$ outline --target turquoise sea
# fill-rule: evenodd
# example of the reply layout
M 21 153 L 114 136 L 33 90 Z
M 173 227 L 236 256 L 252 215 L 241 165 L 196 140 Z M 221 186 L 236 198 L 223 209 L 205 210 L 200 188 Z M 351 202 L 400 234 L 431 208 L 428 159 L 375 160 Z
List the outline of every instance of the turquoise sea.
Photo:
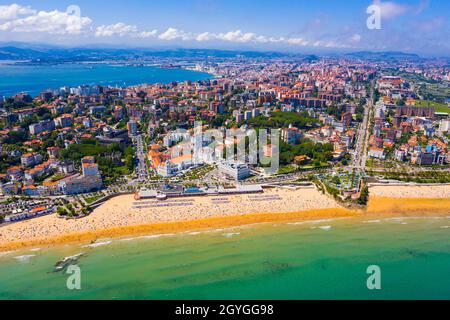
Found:
M 116 66 L 105 64 L 66 64 L 44 65 L 20 65 L 0 64 L 0 95 L 6 96 L 10 96 L 20 92 L 26 92 L 32 95 L 37 95 L 42 91 L 48 89 L 55 89 L 65 86 L 92 85 L 128 86 L 145 83 L 168 83 L 174 81 L 184 81 L 188 80 L 195 81 L 212 78 L 210 74 L 181 69 L 166 69 L 155 67 Z
M 281 299 L 450 299 L 450 217 L 435 218 L 400 218 L 373 220 L 356 218 L 293 223 L 261 224 L 228 229 L 120 239 L 101 239 L 93 245 L 79 244 L 50 248 L 37 248 L 7 253 L 0 257 L 0 299 Z M 81 290 L 68 290 L 66 284 L 69 275 L 64 272 L 54 272 L 54 264 L 65 257 L 80 253 L 86 253 L 79 260 Z M 369 276 L 366 272 L 369 265 L 378 265 L 381 271 L 381 290 L 369 291 L 365 283 Z

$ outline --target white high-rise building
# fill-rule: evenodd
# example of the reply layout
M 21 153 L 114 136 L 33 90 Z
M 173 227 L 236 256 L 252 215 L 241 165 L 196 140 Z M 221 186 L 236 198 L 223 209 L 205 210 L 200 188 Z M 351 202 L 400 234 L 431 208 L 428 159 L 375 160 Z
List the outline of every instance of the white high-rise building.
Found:
M 250 176 L 250 169 L 248 165 L 247 164 L 229 163 L 220 163 L 218 166 L 220 172 L 232 178 L 237 181 L 240 181 L 245 179 Z

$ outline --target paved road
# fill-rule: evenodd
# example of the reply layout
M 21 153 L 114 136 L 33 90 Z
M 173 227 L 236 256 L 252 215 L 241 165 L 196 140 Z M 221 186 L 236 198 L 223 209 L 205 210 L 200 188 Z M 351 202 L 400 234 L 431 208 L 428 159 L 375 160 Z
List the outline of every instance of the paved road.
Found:
M 143 138 L 141 134 L 136 136 L 133 140 L 134 146 L 136 151 L 137 165 L 136 172 L 138 181 L 146 181 L 149 177 L 149 172 L 146 161 L 146 156 L 144 146 Z
M 361 124 L 358 129 L 357 136 L 357 140 L 353 157 L 353 168 L 358 172 L 362 173 L 365 171 L 367 159 L 368 149 L 367 151 L 370 134 L 369 130 L 370 128 L 370 116 L 373 110 L 374 100 L 374 87 L 372 83 L 371 96 L 367 103 L 365 107 L 364 118 Z

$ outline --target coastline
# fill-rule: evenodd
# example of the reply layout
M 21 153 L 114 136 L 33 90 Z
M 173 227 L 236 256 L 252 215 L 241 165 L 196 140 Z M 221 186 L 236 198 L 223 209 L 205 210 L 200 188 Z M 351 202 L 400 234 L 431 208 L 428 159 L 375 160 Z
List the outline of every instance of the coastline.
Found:
M 63 244 L 90 242 L 105 238 L 118 238 L 126 236 L 136 236 L 179 233 L 191 231 L 200 231 L 218 228 L 226 228 L 265 223 L 306 221 L 310 220 L 340 218 L 357 216 L 357 212 L 344 209 L 323 209 L 290 213 L 271 213 L 247 214 L 236 216 L 232 218 L 226 217 L 211 218 L 199 220 L 185 221 L 179 221 L 141 225 L 135 225 L 106 229 L 102 229 L 89 232 L 72 233 L 60 236 L 20 241 L 0 244 L 0 252 L 30 248 L 34 246 L 55 246 Z
M 328 219 L 360 217 L 365 218 L 446 216 L 450 216 L 450 186 L 441 186 L 431 192 L 429 188 L 410 186 L 405 187 L 410 193 L 397 186 L 393 188 L 382 187 L 379 191 L 376 186 L 371 194 L 367 210 L 350 210 L 341 207 L 336 203 L 314 189 L 304 189 L 297 191 L 276 190 L 271 193 L 277 193 L 286 198 L 286 202 L 292 203 L 293 207 L 302 208 L 297 210 L 291 210 L 283 201 L 278 205 L 267 205 L 260 206 L 249 203 L 242 196 L 237 205 L 241 209 L 233 211 L 228 203 L 211 205 L 200 202 L 208 200 L 202 198 L 198 205 L 207 209 L 202 211 L 193 206 L 160 209 L 150 208 L 126 212 L 126 216 L 121 215 L 122 206 L 133 205 L 133 200 L 125 201 L 123 196 L 112 199 L 94 211 L 91 217 L 75 220 L 80 227 L 71 229 L 65 226 L 74 222 L 59 219 L 54 216 L 43 217 L 18 223 L 8 226 L 0 227 L 0 252 L 23 249 L 35 246 L 55 246 L 63 244 L 89 242 L 104 238 L 118 238 L 131 235 L 136 236 L 155 234 L 178 233 L 210 229 L 235 227 L 261 223 L 294 222 Z M 23 233 L 27 229 L 32 231 L 41 222 L 47 223 L 49 228 L 44 236 L 37 236 L 38 232 Z M 111 219 L 120 218 L 121 223 L 116 226 L 112 224 L 106 224 L 94 225 L 109 215 Z M 173 215 L 161 218 L 162 213 L 168 210 L 178 215 L 176 220 Z M 295 198 L 300 198 L 299 193 L 303 197 L 299 201 L 307 203 L 302 206 L 297 203 L 293 203 Z M 255 206 L 255 210 L 251 211 L 245 209 L 245 205 Z M 189 210 L 193 211 L 198 210 L 197 215 L 189 216 Z M 411 192 L 421 197 L 409 197 Z M 19 229 L 24 235 L 15 234 Z M 134 220 L 144 216 L 145 220 Z M 212 211 L 212 207 L 217 207 L 217 211 Z

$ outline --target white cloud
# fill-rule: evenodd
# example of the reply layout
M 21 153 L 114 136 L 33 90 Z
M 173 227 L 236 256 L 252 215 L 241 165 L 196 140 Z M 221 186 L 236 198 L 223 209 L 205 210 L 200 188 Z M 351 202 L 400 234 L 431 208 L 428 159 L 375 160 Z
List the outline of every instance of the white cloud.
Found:
M 95 37 L 109 37 L 118 36 L 120 37 L 129 36 L 137 38 L 152 38 L 157 36 L 158 32 L 157 30 L 149 31 L 140 31 L 136 25 L 128 25 L 124 23 L 120 22 L 115 24 L 109 25 L 103 25 L 96 28 L 95 33 Z
M 138 32 L 137 26 L 133 25 L 128 25 L 124 23 L 120 22 L 115 24 L 109 25 L 102 25 L 96 28 L 95 35 L 95 36 L 100 37 L 107 37 L 118 36 L 122 37 L 126 35 L 134 34 Z
M 244 33 L 240 30 L 235 30 L 237 31 L 231 31 L 226 33 L 222 33 L 218 34 L 217 39 L 221 40 L 240 43 L 246 43 L 250 42 L 255 41 L 257 37 L 256 34 L 252 33 Z
M 131 25 L 121 22 L 106 25 L 92 26 L 93 21 L 89 18 L 81 16 L 78 6 L 70 6 L 65 13 L 57 10 L 49 11 L 38 11 L 28 6 L 27 7 L 16 4 L 0 6 L 0 31 L 35 34 L 74 35 L 81 34 L 86 37 L 107 37 L 112 39 L 122 37 L 128 37 L 138 39 L 155 39 L 165 41 L 188 41 L 207 42 L 211 41 L 244 44 L 277 44 L 291 46 L 321 46 L 328 47 L 332 46 L 343 47 L 342 43 L 355 44 L 360 42 L 361 36 L 357 34 L 351 35 L 341 41 L 331 40 L 306 39 L 300 36 L 292 37 L 276 37 L 238 30 L 223 32 L 213 32 L 193 33 L 172 27 L 161 33 L 156 30 L 142 30 L 135 25 Z M 404 8 L 391 2 L 383 2 L 385 14 L 395 15 L 403 12 Z M 373 0 L 379 4 L 380 0 Z M 316 25 L 321 22 L 317 20 Z
M 310 44 L 310 41 L 306 40 L 302 38 L 289 38 L 288 40 L 287 38 L 287 43 L 294 45 L 297 45 L 306 46 Z
M 208 32 L 204 32 L 196 36 L 195 40 L 199 42 L 210 41 L 215 40 L 217 39 L 217 35 L 213 33 Z
M 35 12 L 26 17 L 13 19 L 2 24 L 0 24 L 0 30 L 6 31 L 17 32 L 59 34 L 80 34 L 83 29 L 90 25 L 92 22 L 91 18 L 78 16 L 67 12 L 63 12 L 56 10 L 51 11 L 43 11 Z
M 311 43 L 311 45 L 315 47 L 335 48 L 348 48 L 353 47 L 350 45 L 345 43 L 339 42 L 335 40 L 318 40 Z
M 235 30 L 237 31 L 232 31 L 224 33 L 217 33 L 205 32 L 197 35 L 195 39 L 200 42 L 216 40 L 233 42 L 242 43 L 246 43 L 254 41 L 266 42 L 266 38 L 262 36 L 258 36 L 253 33 L 244 33 L 240 30 Z
M 159 35 L 159 39 L 168 41 L 177 40 L 181 40 L 185 41 L 192 40 L 193 36 L 189 33 L 187 33 L 181 30 L 179 30 L 175 28 L 170 27 L 163 33 Z
M 264 44 L 282 44 L 296 46 L 310 46 L 308 45 L 326 47 L 348 47 L 348 45 L 339 43 L 334 40 L 322 41 L 324 40 L 317 41 L 313 41 L 299 37 L 292 38 L 276 37 L 269 37 L 249 32 L 245 32 L 238 30 L 221 33 L 207 32 L 196 34 L 189 33 L 173 28 L 169 28 L 168 30 L 158 36 L 159 39 L 168 41 L 179 40 L 193 40 L 199 42 L 219 41 L 245 44 L 249 43 Z M 355 34 L 350 38 L 349 42 L 359 42 L 361 39 L 361 35 Z
M 152 38 L 157 36 L 158 32 L 158 30 L 154 30 L 152 31 L 143 31 L 137 34 L 136 36 L 140 38 Z
M 362 38 L 360 34 L 355 34 L 350 38 L 350 42 L 357 43 L 359 43 L 360 42 Z
M 200 34 L 195 37 L 195 40 L 199 42 L 212 41 L 216 40 L 217 41 L 224 41 L 238 43 L 252 43 L 250 42 L 259 43 L 276 43 L 283 42 L 285 38 L 278 38 L 268 37 L 249 32 L 245 33 L 240 30 L 235 30 L 237 31 L 232 31 L 224 33 L 217 33 L 205 32 Z
M 25 7 L 17 4 L 13 4 L 9 5 L 4 5 L 0 6 L 0 20 L 9 20 L 16 19 L 20 16 L 34 14 L 36 13 L 36 10 L 31 9 L 29 6 Z
M 382 2 L 378 0 L 374 2 L 374 4 L 379 6 L 381 10 L 381 17 L 384 19 L 389 19 L 394 18 L 400 16 L 404 14 L 408 11 L 409 7 L 405 5 L 398 4 L 394 2 Z
M 381 10 L 381 15 L 382 19 L 390 19 L 398 17 L 403 15 L 407 13 L 418 14 L 427 8 L 429 4 L 429 0 L 422 0 L 416 5 L 411 5 L 401 4 L 391 1 L 386 1 L 374 0 L 373 4 L 379 6 Z

